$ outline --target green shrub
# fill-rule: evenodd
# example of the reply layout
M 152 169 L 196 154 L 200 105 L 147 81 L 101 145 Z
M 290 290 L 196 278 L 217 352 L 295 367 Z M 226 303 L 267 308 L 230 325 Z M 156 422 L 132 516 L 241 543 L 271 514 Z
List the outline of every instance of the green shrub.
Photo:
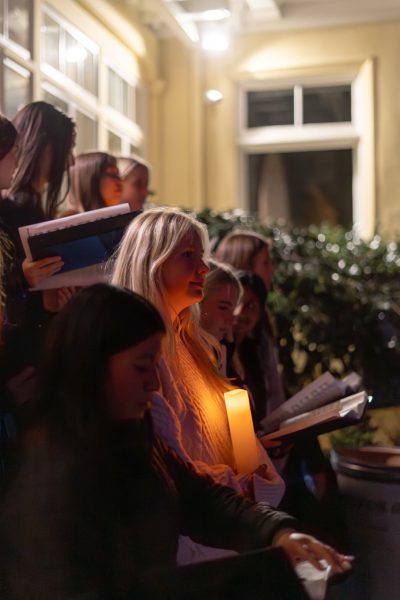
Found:
M 391 405 L 400 401 L 400 243 L 386 242 L 377 235 L 369 242 L 362 241 L 354 231 L 347 231 L 340 227 L 326 225 L 303 228 L 291 228 L 282 223 L 265 226 L 240 211 L 216 213 L 208 209 L 197 215 L 207 226 L 214 245 L 234 228 L 248 228 L 264 234 L 273 241 L 272 252 L 276 269 L 273 286 L 268 300 L 276 321 L 279 347 L 288 394 L 292 394 L 327 369 L 341 377 L 353 369 L 360 373 L 368 390 L 374 397 L 373 405 Z

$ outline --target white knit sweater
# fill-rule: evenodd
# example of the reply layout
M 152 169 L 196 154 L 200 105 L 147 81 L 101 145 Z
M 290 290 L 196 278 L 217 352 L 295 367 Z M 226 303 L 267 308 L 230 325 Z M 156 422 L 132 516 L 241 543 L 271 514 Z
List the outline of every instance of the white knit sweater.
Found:
M 213 391 L 207 383 L 190 353 L 180 338 L 176 336 L 177 363 L 179 367 L 180 380 L 176 381 L 165 358 L 160 361 L 160 392 L 154 395 L 152 411 L 155 433 L 161 437 L 167 445 L 174 449 L 183 460 L 191 462 L 198 472 L 210 475 L 219 483 L 229 486 L 239 493 L 244 493 L 258 501 L 264 501 L 274 506 L 278 505 L 284 493 L 285 486 L 263 447 L 259 444 L 259 465 L 268 465 L 266 476 L 262 477 L 255 473 L 239 475 L 235 473 L 235 468 L 224 399 Z M 181 538 L 178 562 L 182 564 L 215 558 L 227 554 L 226 551 L 207 548 L 194 543 L 188 538 Z

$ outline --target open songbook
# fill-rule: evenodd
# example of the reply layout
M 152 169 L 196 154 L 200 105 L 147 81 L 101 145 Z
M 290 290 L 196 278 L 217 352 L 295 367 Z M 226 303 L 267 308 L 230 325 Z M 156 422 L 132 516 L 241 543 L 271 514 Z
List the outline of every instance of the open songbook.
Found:
M 363 391 L 348 397 L 335 401 L 311 411 L 306 412 L 286 420 L 282 422 L 277 430 L 268 434 L 261 434 L 260 438 L 260 442 L 279 439 L 286 437 L 293 436 L 301 432 L 314 433 L 317 435 L 331 431 L 360 422 L 364 415 L 368 401 L 367 393 Z
M 311 429 L 318 434 L 358 422 L 362 419 L 368 402 L 367 394 L 363 391 L 353 394 L 361 385 L 361 379 L 357 373 L 352 373 L 341 381 L 327 372 L 296 394 L 267 416 L 261 423 L 263 430 L 260 435 L 261 439 L 269 440 L 282 438 L 302 431 Z
M 51 289 L 67 286 L 86 286 L 107 279 L 106 264 L 120 242 L 127 226 L 138 213 L 131 213 L 128 204 L 121 204 L 66 217 L 19 228 L 19 233 L 26 257 L 30 260 L 38 260 L 45 257 L 60 256 L 64 263 L 62 269 L 55 274 L 41 281 L 34 289 L 38 290 Z

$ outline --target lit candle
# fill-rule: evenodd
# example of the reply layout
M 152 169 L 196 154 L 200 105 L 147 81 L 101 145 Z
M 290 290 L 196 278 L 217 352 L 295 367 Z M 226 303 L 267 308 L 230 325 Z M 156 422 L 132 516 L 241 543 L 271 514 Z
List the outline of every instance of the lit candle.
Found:
M 260 464 L 258 453 L 257 444 L 252 420 L 248 392 L 242 389 L 235 389 L 224 394 L 231 437 L 235 461 L 238 473 L 249 473 L 255 470 Z

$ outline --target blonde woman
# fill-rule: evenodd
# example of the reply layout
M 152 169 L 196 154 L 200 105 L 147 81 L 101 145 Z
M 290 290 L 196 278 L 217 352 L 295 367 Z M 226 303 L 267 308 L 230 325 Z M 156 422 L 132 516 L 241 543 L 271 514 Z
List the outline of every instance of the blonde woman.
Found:
M 192 217 L 177 210 L 158 208 L 141 213 L 130 225 L 121 244 L 116 260 L 112 282 L 137 292 L 152 302 L 162 314 L 167 330 L 167 339 L 160 362 L 161 393 L 154 395 L 152 413 L 156 433 L 185 460 L 191 462 L 199 472 L 208 474 L 216 480 L 259 500 L 268 500 L 273 504 L 279 502 L 284 486 L 264 450 L 259 448 L 259 466 L 255 473 L 238 474 L 235 469 L 223 396 L 223 392 L 230 387 L 228 382 L 219 375 L 211 344 L 216 341 L 200 329 L 198 303 L 202 298 L 204 281 L 208 268 L 205 261 L 208 250 L 208 236 L 205 227 Z M 304 537 L 288 532 L 289 544 L 299 550 L 303 559 L 315 563 L 315 558 L 326 558 L 333 566 L 338 560 L 336 553 L 313 538 L 304 541 Z M 197 545 L 187 538 L 182 538 L 178 560 L 181 564 L 218 556 L 225 552 Z
M 125 234 L 116 259 L 112 283 L 126 287 L 140 294 L 152 302 L 161 312 L 167 327 L 167 339 L 160 366 L 161 391 L 153 402 L 152 414 L 156 433 L 185 460 L 193 462 L 198 471 L 209 474 L 217 481 L 258 500 L 264 500 L 276 506 L 283 495 L 284 485 L 263 448 L 259 445 L 259 466 L 254 473 L 236 473 L 223 395 L 231 386 L 219 373 L 215 356 L 220 350 L 218 342 L 200 327 L 198 303 L 202 300 L 204 281 L 207 273 L 208 237 L 206 228 L 191 216 L 174 209 L 156 208 L 144 212 L 134 220 Z M 195 561 L 199 556 L 195 550 L 191 556 Z M 210 552 L 200 558 L 211 558 Z
M 152 302 L 160 311 L 167 325 L 167 343 L 162 361 L 161 378 L 163 395 L 155 405 L 153 416 L 157 432 L 186 460 L 194 461 L 199 469 L 208 472 L 220 481 L 240 490 L 252 491 L 258 499 L 279 502 L 283 489 L 283 483 L 260 445 L 260 467 L 257 473 L 238 475 L 235 470 L 223 394 L 231 387 L 228 381 L 220 376 L 215 356 L 220 350 L 216 340 L 200 327 L 198 303 L 202 300 L 204 282 L 207 271 L 208 235 L 205 227 L 192 217 L 174 209 L 157 208 L 144 212 L 133 221 L 125 235 L 116 260 L 112 282 L 137 292 Z

